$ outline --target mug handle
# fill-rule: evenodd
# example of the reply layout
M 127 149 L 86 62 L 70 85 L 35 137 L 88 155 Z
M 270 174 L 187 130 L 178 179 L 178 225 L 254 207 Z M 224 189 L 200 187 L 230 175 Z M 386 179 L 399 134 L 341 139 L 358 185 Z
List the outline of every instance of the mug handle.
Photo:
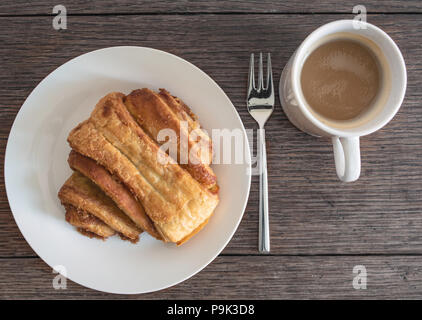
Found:
M 361 166 L 360 154 L 359 137 L 350 137 L 346 138 L 338 137 L 333 137 L 332 139 L 335 163 L 337 174 L 340 180 L 344 182 L 351 182 L 356 180 L 359 178 Z

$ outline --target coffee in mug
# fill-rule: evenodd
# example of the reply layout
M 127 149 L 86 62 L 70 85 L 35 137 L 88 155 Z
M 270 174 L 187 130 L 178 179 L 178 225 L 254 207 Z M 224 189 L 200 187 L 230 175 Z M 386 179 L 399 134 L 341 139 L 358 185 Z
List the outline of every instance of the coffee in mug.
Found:
M 405 94 L 407 79 L 405 63 L 399 49 L 392 39 L 383 31 L 370 23 L 361 23 L 358 29 L 354 20 L 339 20 L 325 25 L 312 32 L 302 43 L 289 60 L 282 73 L 279 88 L 279 95 L 282 107 L 289 120 L 299 129 L 311 135 L 331 138 L 337 175 L 343 181 L 348 182 L 356 180 L 360 174 L 360 138 L 381 128 L 390 121 L 399 109 Z
M 372 105 L 379 91 L 381 79 L 379 63 L 375 55 L 370 49 L 360 42 L 346 38 L 330 41 L 320 46 L 313 51 L 306 60 L 303 66 L 301 74 L 301 85 L 303 94 L 307 102 L 312 109 L 321 116 L 334 120 L 350 120 L 364 113 Z

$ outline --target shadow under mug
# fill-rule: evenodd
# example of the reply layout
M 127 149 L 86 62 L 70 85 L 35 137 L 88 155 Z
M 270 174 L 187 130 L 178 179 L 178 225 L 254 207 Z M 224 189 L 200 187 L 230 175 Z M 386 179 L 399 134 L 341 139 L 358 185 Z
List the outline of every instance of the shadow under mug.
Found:
M 312 32 L 302 43 L 289 60 L 282 73 L 279 88 L 279 95 L 282 107 L 289 120 L 299 129 L 310 135 L 328 137 L 332 138 L 334 157 L 337 174 L 340 180 L 346 182 L 356 181 L 359 177 L 361 164 L 360 156 L 359 137 L 375 132 L 388 123 L 398 111 L 402 103 L 406 89 L 407 77 L 405 63 L 399 48 L 387 34 L 379 28 L 369 23 L 350 20 L 339 20 L 324 25 Z M 300 83 L 300 76 L 302 67 L 306 59 L 322 40 L 339 34 L 347 34 L 365 39 L 374 44 L 379 51 L 385 64 L 381 66 L 389 82 L 385 85 L 384 99 L 378 99 L 379 108 L 375 108 L 365 116 L 350 121 L 336 122 L 321 118 L 310 109 L 303 95 Z

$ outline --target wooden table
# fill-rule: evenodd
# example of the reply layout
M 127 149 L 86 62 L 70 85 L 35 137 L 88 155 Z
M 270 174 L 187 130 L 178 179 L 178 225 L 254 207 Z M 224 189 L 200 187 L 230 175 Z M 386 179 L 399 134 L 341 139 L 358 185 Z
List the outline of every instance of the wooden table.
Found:
M 69 281 L 67 290 L 54 290 L 52 286 L 53 271 L 36 255 L 23 238 L 12 217 L 5 192 L 2 167 L 0 197 L 0 298 L 56 298 L 63 299 L 86 298 L 128 298 L 151 299 L 183 298 L 300 299 L 307 298 L 422 298 L 422 64 L 422 1 L 367 0 L 358 2 L 367 6 L 369 22 L 376 24 L 390 34 L 402 50 L 408 68 L 408 89 L 403 106 L 393 121 L 380 131 L 361 139 L 362 175 L 357 182 L 348 184 L 340 183 L 335 174 L 330 142 L 303 134 L 290 124 L 277 101 L 275 111 L 267 125 L 271 231 L 271 255 L 258 255 L 258 178 L 253 178 L 249 201 L 244 217 L 234 237 L 220 256 L 196 276 L 174 287 L 155 293 L 133 296 L 115 296 L 91 290 Z M 338 19 L 353 18 L 350 1 L 328 0 L 322 2 L 298 0 L 294 1 L 263 0 L 259 1 L 137 1 L 119 0 L 93 1 L 71 0 L 65 2 L 68 14 L 67 30 L 56 31 L 52 27 L 52 7 L 58 3 L 44 0 L 30 1 L 3 0 L 0 5 L 0 154 L 2 166 L 9 131 L 19 108 L 33 88 L 50 72 L 73 57 L 103 47 L 125 45 L 153 47 L 173 53 L 193 63 L 209 74 L 226 92 L 236 107 L 246 128 L 256 128 L 256 124 L 246 111 L 245 98 L 249 53 L 254 52 L 272 52 L 274 79 L 279 79 L 282 68 L 306 35 L 322 24 Z M 355 290 L 352 285 L 354 265 L 365 265 L 368 277 L 366 290 Z

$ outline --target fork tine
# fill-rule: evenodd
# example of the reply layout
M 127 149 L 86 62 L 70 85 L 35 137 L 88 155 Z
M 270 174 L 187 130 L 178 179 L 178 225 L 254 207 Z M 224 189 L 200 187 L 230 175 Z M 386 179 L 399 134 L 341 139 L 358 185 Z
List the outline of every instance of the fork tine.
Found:
M 267 60 L 267 81 L 266 90 L 270 89 L 272 94 L 274 91 L 273 81 L 272 72 L 271 57 L 270 53 L 268 53 Z
M 248 94 L 253 90 L 255 89 L 255 84 L 254 67 L 254 54 L 252 53 L 250 57 L 249 75 L 248 80 Z
M 263 59 L 262 52 L 260 52 L 259 61 L 259 65 L 258 82 L 258 92 L 262 90 L 263 90 L 264 86 L 263 81 Z

